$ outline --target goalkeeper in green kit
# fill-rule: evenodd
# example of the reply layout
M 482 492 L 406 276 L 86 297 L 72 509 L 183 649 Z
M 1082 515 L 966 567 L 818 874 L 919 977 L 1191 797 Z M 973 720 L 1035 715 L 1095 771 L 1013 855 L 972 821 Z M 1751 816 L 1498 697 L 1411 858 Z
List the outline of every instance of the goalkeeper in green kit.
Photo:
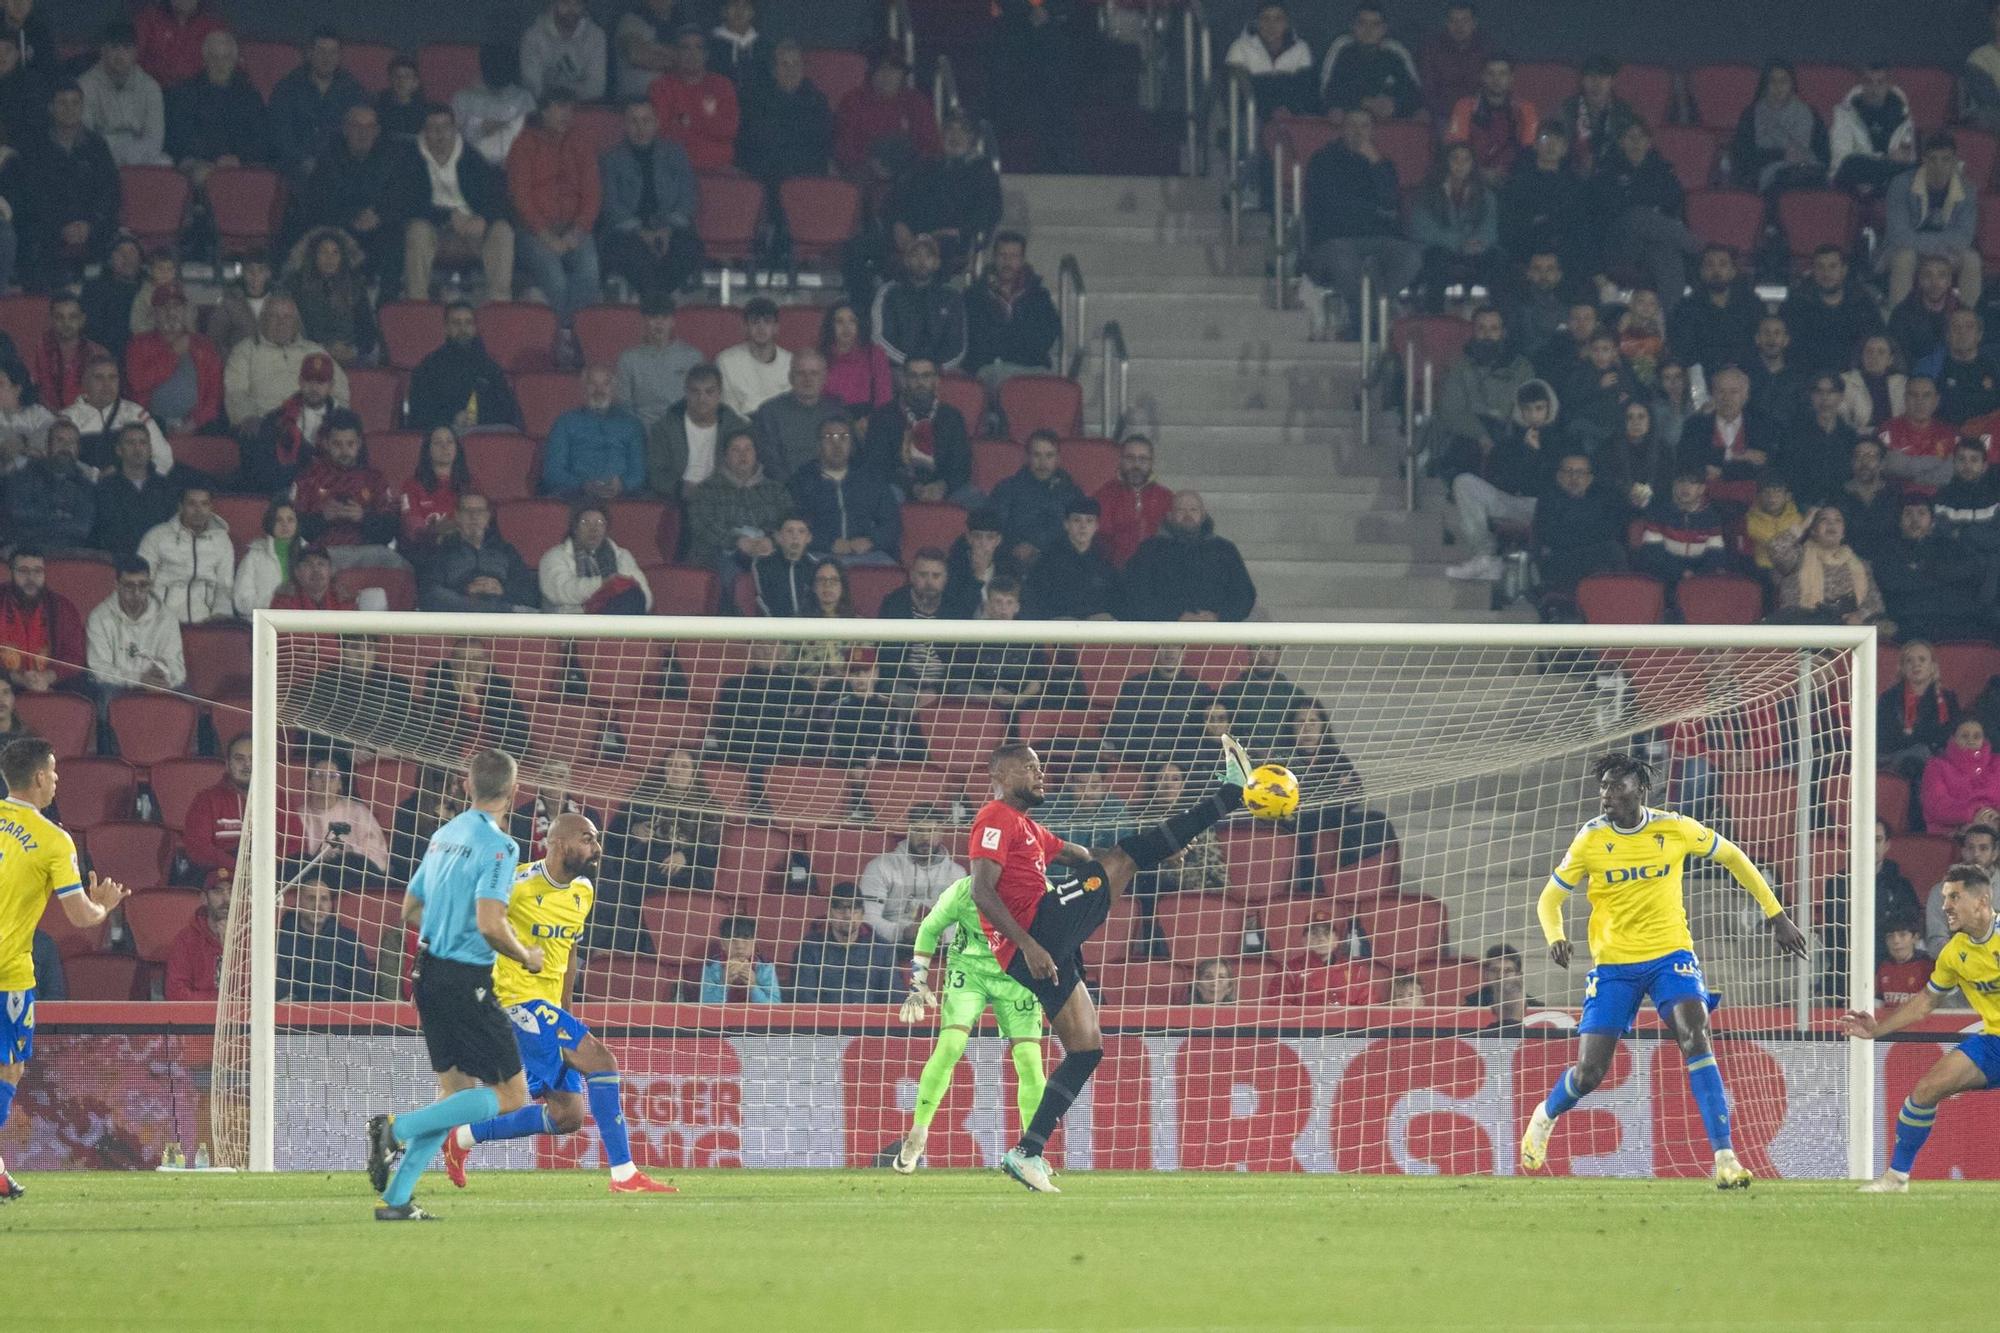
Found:
M 1017 1101 L 1024 1130 L 1042 1100 L 1045 1079 L 1041 1044 L 1043 1021 L 1039 1000 L 999 966 L 984 935 L 969 876 L 950 885 L 922 921 L 915 937 L 911 989 L 898 1014 L 904 1023 L 919 1022 L 927 1008 L 940 1007 L 940 994 L 929 986 L 930 966 L 946 928 L 956 928 L 940 984 L 942 998 L 939 1039 L 921 1074 L 912 1124 L 892 1165 L 898 1173 L 913 1174 L 924 1151 L 931 1122 L 950 1087 L 953 1071 L 986 1007 L 992 1005 L 1001 1035 L 1010 1042 L 1012 1059 L 1018 1076 Z

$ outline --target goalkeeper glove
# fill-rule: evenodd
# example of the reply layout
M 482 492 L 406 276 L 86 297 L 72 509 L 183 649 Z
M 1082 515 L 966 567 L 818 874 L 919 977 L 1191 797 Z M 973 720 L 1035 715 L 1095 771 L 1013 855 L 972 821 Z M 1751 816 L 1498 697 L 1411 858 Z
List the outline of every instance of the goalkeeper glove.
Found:
M 906 1023 L 914 1023 L 922 1019 L 927 1008 L 936 1008 L 938 1001 L 936 995 L 927 985 L 929 958 L 919 956 L 912 961 L 910 992 L 898 1010 L 900 1020 Z

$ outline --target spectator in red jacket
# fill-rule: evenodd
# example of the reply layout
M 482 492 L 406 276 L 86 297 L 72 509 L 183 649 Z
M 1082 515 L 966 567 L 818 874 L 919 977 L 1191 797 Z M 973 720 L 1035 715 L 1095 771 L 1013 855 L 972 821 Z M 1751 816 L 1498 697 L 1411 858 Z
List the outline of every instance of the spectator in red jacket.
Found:
M 1983 810 L 2000 809 L 2000 767 L 1986 738 L 1984 726 L 1976 717 L 1961 718 L 1944 750 L 1926 764 L 1921 791 L 1921 801 L 1926 829 L 1937 835 L 1976 821 Z
M 708 41 L 698 24 L 686 23 L 677 30 L 674 42 L 674 66 L 652 82 L 647 94 L 657 112 L 661 136 L 681 146 L 696 172 L 726 170 L 731 166 L 741 116 L 735 85 L 727 77 L 707 70 Z
M 197 795 L 188 809 L 182 839 L 182 851 L 205 882 L 216 870 L 233 870 L 238 856 L 252 771 L 252 739 L 246 735 L 237 738 L 228 748 L 226 776 Z
M 84 337 L 86 314 L 78 297 L 67 291 L 52 296 L 49 311 L 49 326 L 36 353 L 33 378 L 42 402 L 57 413 L 81 396 L 85 370 L 92 362 L 110 356 L 104 347 Z
M 202 48 L 209 33 L 228 30 L 225 22 L 209 10 L 208 0 L 155 0 L 134 16 L 138 65 L 166 90 L 203 73 Z
M 1338 926 L 1330 910 L 1318 912 L 1306 928 L 1306 947 L 1286 971 L 1277 978 L 1276 989 L 1279 995 L 1294 1003 L 1326 1007 L 1370 1003 L 1368 969 L 1365 963 L 1358 968 L 1341 957 Z
M 169 435 L 203 433 L 224 417 L 223 362 L 215 343 L 193 331 L 190 307 L 184 290 L 177 283 L 155 288 L 151 300 L 156 322 L 155 331 L 135 336 L 126 347 L 126 375 L 128 396 L 142 405 Z
M 219 998 L 223 942 L 231 900 L 231 880 L 229 871 L 216 871 L 204 886 L 198 910 L 170 945 L 165 964 L 164 997 L 170 1001 L 211 1001 Z
M 1954 427 L 1935 418 L 1940 400 L 1939 388 L 1931 375 L 1910 375 L 1905 387 L 1903 413 L 1882 424 L 1878 436 L 1885 449 L 1883 470 L 1886 475 L 1906 483 L 1906 489 L 1917 489 L 1928 494 L 1952 480 L 1951 459 L 1959 435 Z
M 1427 108 L 1438 123 L 1447 122 L 1461 99 L 1479 95 L 1482 75 L 1491 49 L 1473 3 L 1465 0 L 1447 5 L 1443 28 L 1420 44 L 1417 56 L 1419 80 Z
M 838 108 L 834 153 L 838 167 L 859 181 L 878 183 L 896 179 L 918 161 L 938 157 L 942 147 L 931 99 L 909 86 L 907 68 L 899 51 L 885 47 L 876 57 L 867 84 L 849 93 Z
M 25 542 L 15 548 L 10 559 L 11 582 L 0 589 L 0 671 L 4 671 L 18 693 L 45 693 L 80 676 L 85 660 L 84 619 L 67 597 L 46 588 L 46 561 L 41 547 Z
M 1888 1007 L 1895 1007 L 1907 1002 L 1924 990 L 1934 966 L 1934 958 L 1921 949 L 1921 922 L 1908 916 L 1899 916 L 1886 923 L 1882 940 L 1888 957 L 1877 965 L 1876 992 L 1878 1003 Z
M 357 604 L 333 586 L 333 565 L 327 549 L 322 546 L 309 546 L 294 559 L 291 578 L 271 599 L 270 609 L 291 610 L 355 610 Z
M 1117 477 L 1107 483 L 1094 495 L 1101 510 L 1097 541 L 1099 549 L 1114 568 L 1122 569 L 1142 542 L 1155 535 L 1173 505 L 1173 492 L 1153 480 L 1154 447 L 1149 437 L 1134 435 L 1123 441 Z
M 406 568 L 408 564 L 389 547 L 399 528 L 398 504 L 392 488 L 366 460 L 362 424 L 353 412 L 336 408 L 326 423 L 324 446 L 299 475 L 294 492 L 304 538 L 328 548 L 337 570 L 360 566 Z
M 1488 184 L 1497 187 L 1507 176 L 1520 152 L 1534 145 L 1540 118 L 1534 104 L 1512 96 L 1513 66 L 1509 58 L 1497 54 L 1488 57 L 1483 67 L 1478 94 L 1458 100 L 1445 133 L 1446 142 L 1461 141 L 1471 144 L 1479 170 Z
M 536 121 L 523 130 L 508 153 L 506 170 L 509 196 L 520 221 L 516 251 L 524 269 L 565 323 L 573 311 L 600 300 L 599 260 L 593 233 L 602 200 L 598 163 L 591 138 L 574 125 L 575 97 L 565 89 L 552 89 L 544 97 Z

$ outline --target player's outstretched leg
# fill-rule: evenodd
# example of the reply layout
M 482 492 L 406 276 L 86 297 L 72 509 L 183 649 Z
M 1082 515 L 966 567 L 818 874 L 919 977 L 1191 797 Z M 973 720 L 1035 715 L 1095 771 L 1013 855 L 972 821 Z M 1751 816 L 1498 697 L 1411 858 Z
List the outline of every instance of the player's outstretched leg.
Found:
M 1988 1076 L 1967 1049 L 2000 1058 L 2000 1039 L 1978 1035 L 1942 1056 L 1919 1080 L 1899 1111 L 1890 1163 L 1882 1177 L 1860 1188 L 1865 1193 L 1906 1193 L 1910 1171 L 1934 1124 L 1939 1103 L 1948 1096 L 1989 1086 Z M 1992 1043 L 1985 1051 L 1974 1043 Z
M 0 1128 L 4 1127 L 9 1118 L 19 1079 L 24 1066 L 19 1063 L 0 1065 Z M 25 1190 L 6 1170 L 4 1159 L 0 1159 L 0 1202 L 19 1199 L 25 1195 Z
M 950 1087 L 955 1067 L 964 1054 L 969 1038 L 969 1031 L 964 1027 L 950 1026 L 942 1029 L 933 1050 L 920 1074 L 917 1099 L 912 1115 L 911 1125 L 892 1164 L 895 1171 L 906 1175 L 914 1173 L 927 1143 L 928 1128 Z
M 1244 789 L 1254 766 L 1240 744 L 1226 735 L 1217 738 L 1222 751 L 1222 769 L 1213 793 L 1158 824 L 1120 840 L 1115 848 L 1093 853 L 1104 867 L 1113 893 L 1120 893 L 1137 872 L 1153 869 L 1175 856 L 1204 832 L 1243 808 Z

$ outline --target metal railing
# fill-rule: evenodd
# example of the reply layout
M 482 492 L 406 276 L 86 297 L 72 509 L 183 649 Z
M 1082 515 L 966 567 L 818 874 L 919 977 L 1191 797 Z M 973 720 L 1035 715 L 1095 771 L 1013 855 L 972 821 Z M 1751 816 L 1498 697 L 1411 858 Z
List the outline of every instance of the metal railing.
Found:
M 947 55 L 940 53 L 934 61 L 932 88 L 935 118 L 941 125 L 947 116 L 960 111 L 962 104 L 953 66 Z
M 916 60 L 916 42 L 913 19 L 907 0 L 888 0 L 886 15 L 886 29 L 889 40 L 901 46 L 907 69 L 914 71 Z
M 1100 436 L 1115 440 L 1122 438 L 1128 409 L 1130 354 L 1119 321 L 1112 320 L 1102 327 L 1102 394 L 1100 408 Z
M 1241 244 L 1241 220 L 1245 193 L 1257 189 L 1254 170 L 1258 140 L 1258 107 L 1254 82 L 1246 72 L 1236 67 L 1226 67 L 1223 74 L 1227 99 L 1227 197 L 1231 244 Z
M 1073 254 L 1066 254 L 1061 259 L 1057 273 L 1057 301 L 1059 314 L 1058 373 L 1073 379 L 1079 375 L 1084 355 L 1086 296 L 1086 288 L 1080 266 Z
M 1428 425 L 1435 408 L 1435 363 L 1427 356 L 1421 361 L 1421 394 L 1419 398 L 1419 364 L 1415 338 L 1406 341 L 1404 352 L 1404 459 L 1406 511 L 1415 512 L 1417 475 L 1419 469 L 1420 435 Z
M 1201 0 L 1186 0 L 1182 10 L 1183 68 L 1186 168 L 1188 174 L 1205 177 L 1209 168 L 1208 117 L 1213 99 L 1214 63 L 1212 30 Z

